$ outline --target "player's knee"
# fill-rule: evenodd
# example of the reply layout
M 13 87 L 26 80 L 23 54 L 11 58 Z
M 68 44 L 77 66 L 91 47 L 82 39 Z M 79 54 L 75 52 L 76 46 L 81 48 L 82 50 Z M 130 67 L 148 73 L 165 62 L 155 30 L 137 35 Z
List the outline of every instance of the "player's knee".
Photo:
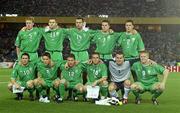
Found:
M 106 87 L 108 87 L 108 82 L 105 80 L 101 82 L 100 85 Z
M 55 88 L 59 87 L 60 83 L 60 81 L 56 80 L 54 83 L 54 87 L 57 87 Z
M 161 85 L 157 85 L 154 87 L 154 91 L 155 90 L 159 92 L 162 92 L 166 89 L 160 86 Z
M 111 83 L 108 88 L 109 92 L 113 91 L 114 89 L 115 91 L 115 84 L 113 83 Z
M 125 88 L 126 87 L 130 87 L 131 85 L 131 81 L 129 80 L 125 80 L 124 83 Z
M 33 88 L 34 87 L 34 83 L 33 80 L 31 80 L 27 82 L 27 87 L 29 88 Z
M 34 84 L 36 87 L 38 83 L 38 79 L 34 79 Z
M 7 86 L 10 91 L 12 91 L 12 88 L 13 84 L 11 83 L 9 83 L 8 86 Z
M 42 80 L 38 79 L 35 79 L 34 81 L 34 85 L 37 86 L 43 85 L 42 84 Z
M 83 93 L 84 91 L 84 89 L 81 85 L 79 88 L 80 93 Z
M 140 90 L 140 87 L 135 83 L 131 85 L 131 90 L 137 90 L 135 91 Z
M 65 84 L 66 80 L 64 79 L 60 80 L 61 85 L 62 84 Z
M 85 92 L 87 92 L 87 86 L 83 86 L 84 93 Z

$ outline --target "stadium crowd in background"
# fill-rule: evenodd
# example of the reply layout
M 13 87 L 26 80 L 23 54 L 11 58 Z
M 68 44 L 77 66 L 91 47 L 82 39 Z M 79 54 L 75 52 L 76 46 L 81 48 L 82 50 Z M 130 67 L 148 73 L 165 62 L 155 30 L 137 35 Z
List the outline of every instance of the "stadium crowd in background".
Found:
M 2 14 L 17 14 L 20 16 L 31 16 L 29 15 L 38 16 L 85 16 L 90 15 L 94 16 L 103 15 L 115 16 L 128 17 L 167 17 L 174 16 L 172 17 L 180 16 L 179 4 L 179 0 L 175 0 L 172 2 L 168 0 L 133 0 L 129 5 L 129 1 L 125 0 L 118 0 L 118 2 L 115 0 L 110 0 L 112 1 L 106 0 L 97 0 L 99 1 L 93 0 L 80 0 L 76 1 L 68 0 L 60 0 L 62 1 L 56 0 L 51 0 L 51 2 L 48 1 L 50 0 L 36 0 L 26 1 L 6 0 L 2 0 L 0 1 L 1 5 L 1 9 L 0 12 L 2 12 Z M 22 6 L 20 7 L 15 7 L 17 6 Z M 69 5 L 69 4 L 73 4 L 74 5 Z

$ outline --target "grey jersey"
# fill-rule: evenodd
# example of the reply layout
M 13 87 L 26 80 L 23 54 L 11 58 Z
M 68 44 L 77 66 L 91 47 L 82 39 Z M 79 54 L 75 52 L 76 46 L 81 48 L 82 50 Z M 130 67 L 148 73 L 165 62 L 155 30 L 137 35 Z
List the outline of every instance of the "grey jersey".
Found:
M 112 82 L 121 82 L 125 80 L 130 78 L 131 71 L 130 70 L 130 65 L 129 61 L 125 61 L 122 65 L 117 65 L 115 61 L 110 61 L 109 64 L 109 69 L 111 74 L 110 78 Z

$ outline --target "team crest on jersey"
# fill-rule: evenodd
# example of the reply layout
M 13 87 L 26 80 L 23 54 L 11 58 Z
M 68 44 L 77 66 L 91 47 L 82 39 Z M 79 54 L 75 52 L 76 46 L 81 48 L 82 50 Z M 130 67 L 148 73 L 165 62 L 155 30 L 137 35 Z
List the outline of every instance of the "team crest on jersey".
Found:
M 151 72 L 150 70 L 147 71 L 149 75 Z
M 133 43 L 135 40 L 135 38 L 132 38 Z
M 59 35 L 59 32 L 56 32 L 56 35 Z

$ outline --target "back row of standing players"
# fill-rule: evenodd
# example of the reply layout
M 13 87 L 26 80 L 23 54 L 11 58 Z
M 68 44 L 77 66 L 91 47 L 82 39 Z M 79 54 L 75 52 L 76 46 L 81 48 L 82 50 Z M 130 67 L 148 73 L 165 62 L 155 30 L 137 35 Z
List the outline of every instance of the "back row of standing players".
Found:
M 157 104 L 157 97 L 163 92 L 160 90 L 164 89 L 165 84 L 168 73 L 163 67 L 149 60 L 149 53 L 144 51 L 145 50 L 143 42 L 139 33 L 134 29 L 134 25 L 132 20 L 127 20 L 125 23 L 126 32 L 113 32 L 110 28 L 110 24 L 108 20 L 102 20 L 102 29 L 98 30 L 84 29 L 84 18 L 76 18 L 76 27 L 67 29 L 59 28 L 55 18 L 49 19 L 49 26 L 42 28 L 33 27 L 34 23 L 33 18 L 26 18 L 26 25 L 18 34 L 15 44 L 17 48 L 17 52 L 18 58 L 20 62 L 16 65 L 12 74 L 11 81 L 9 85 L 9 89 L 12 89 L 12 84 L 18 87 L 22 85 L 20 81 L 18 85 L 17 77 L 22 79 L 25 78 L 25 74 L 29 74 L 34 69 L 20 69 L 27 65 L 23 65 L 23 57 L 25 56 L 29 58 L 32 63 L 36 65 L 38 71 L 38 75 L 37 79 L 29 77 L 27 81 L 32 80 L 30 83 L 25 80 L 24 86 L 30 85 L 32 88 L 26 87 L 31 92 L 29 96 L 33 98 L 32 92 L 35 87 L 39 91 L 41 96 L 39 101 L 45 102 L 49 102 L 49 101 L 45 94 L 44 89 L 51 87 L 56 91 L 56 101 L 61 102 L 64 98 L 64 92 L 67 88 L 71 89 L 75 89 L 74 94 L 74 99 L 77 100 L 77 94 L 82 94 L 86 92 L 86 86 L 90 85 L 94 86 L 99 85 L 101 86 L 102 98 L 107 97 L 109 88 L 109 95 L 112 96 L 118 97 L 116 90 L 119 89 L 123 89 L 123 103 L 127 103 L 128 95 L 131 88 L 136 97 L 136 103 L 140 103 L 140 93 L 147 91 L 151 91 L 153 94 L 152 100 L 154 104 Z M 63 61 L 63 57 L 62 53 L 63 49 L 63 42 L 65 38 L 68 38 L 70 43 L 71 54 L 67 56 L 67 61 Z M 38 60 L 38 54 L 37 52 L 42 36 L 44 40 L 46 52 L 42 55 L 41 60 Z M 89 55 L 87 50 L 89 49 L 91 43 L 93 43 L 97 46 L 95 52 L 91 55 L 91 59 L 89 61 Z M 117 53 L 115 56 L 115 61 L 113 61 L 112 53 L 116 45 L 120 46 L 122 50 L 122 53 Z M 81 76 L 84 71 L 87 73 L 87 83 L 82 84 Z M 164 74 L 164 79 L 160 84 L 158 81 L 157 74 Z M 133 76 L 135 83 L 131 85 L 130 79 L 130 69 Z M 57 71 L 59 67 L 61 71 L 61 77 L 57 79 Z M 140 59 L 142 60 L 140 63 L 139 60 L 139 52 L 142 52 Z M 18 98 L 22 98 L 22 94 L 18 94 Z M 145 62 L 143 65 L 143 59 L 145 55 Z M 108 86 L 108 81 L 110 81 L 109 87 Z

